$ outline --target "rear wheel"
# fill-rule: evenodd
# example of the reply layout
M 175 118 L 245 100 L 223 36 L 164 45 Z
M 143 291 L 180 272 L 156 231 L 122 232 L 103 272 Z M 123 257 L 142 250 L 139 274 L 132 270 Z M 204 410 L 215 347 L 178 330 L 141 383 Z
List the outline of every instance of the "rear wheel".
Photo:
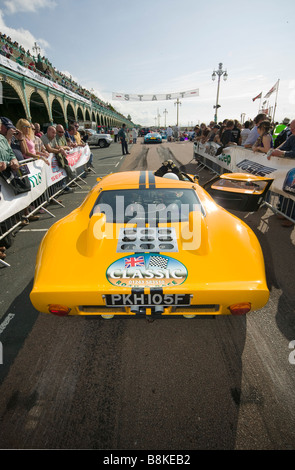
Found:
M 100 139 L 98 142 L 98 146 L 101 148 L 104 148 L 106 145 L 106 141 L 104 139 Z

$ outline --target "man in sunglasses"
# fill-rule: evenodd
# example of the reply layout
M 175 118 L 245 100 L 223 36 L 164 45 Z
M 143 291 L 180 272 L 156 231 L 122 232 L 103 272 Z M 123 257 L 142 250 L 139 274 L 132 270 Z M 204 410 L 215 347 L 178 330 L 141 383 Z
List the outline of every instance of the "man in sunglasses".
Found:
M 65 135 L 65 131 L 62 125 L 60 124 L 59 123 L 56 127 L 56 137 L 55 135 L 56 147 L 58 148 L 62 148 L 67 151 L 71 149 L 71 147 L 72 146 L 68 145 Z

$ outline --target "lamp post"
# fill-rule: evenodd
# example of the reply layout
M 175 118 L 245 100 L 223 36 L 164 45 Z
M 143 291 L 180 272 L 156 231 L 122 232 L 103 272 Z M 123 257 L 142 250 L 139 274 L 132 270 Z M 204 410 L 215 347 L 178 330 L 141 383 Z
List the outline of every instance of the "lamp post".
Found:
M 220 79 L 222 75 L 225 82 L 226 81 L 228 76 L 227 71 L 222 69 L 223 64 L 221 63 L 219 63 L 219 65 L 218 69 L 213 71 L 212 76 L 212 80 L 214 81 L 217 74 L 218 79 L 217 86 L 217 90 L 216 105 L 212 107 L 216 108 L 215 109 L 214 120 L 216 124 L 217 122 L 217 113 L 218 109 L 220 106 L 218 102 L 219 101 L 219 97 Z
M 165 116 L 165 129 L 166 127 L 166 116 L 168 112 L 166 109 L 166 107 L 163 113 Z
M 179 106 L 181 105 L 181 101 L 180 103 L 179 98 L 177 98 L 176 102 L 173 104 L 177 106 L 177 121 L 176 125 L 178 128 L 179 122 Z
M 160 121 L 161 115 L 160 117 L 159 108 L 157 111 L 158 115 L 157 113 L 158 121 L 158 130 L 160 127 Z
M 36 59 L 38 55 L 39 55 L 41 51 L 41 49 L 36 42 L 34 42 L 34 46 L 32 48 L 33 53 L 35 53 Z

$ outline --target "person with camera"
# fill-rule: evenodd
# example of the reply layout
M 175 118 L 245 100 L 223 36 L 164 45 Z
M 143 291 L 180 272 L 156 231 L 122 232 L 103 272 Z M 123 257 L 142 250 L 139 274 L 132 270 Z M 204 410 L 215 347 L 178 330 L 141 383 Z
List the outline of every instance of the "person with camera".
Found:
M 11 120 L 5 117 L 0 117 L 1 122 L 0 133 L 0 172 L 4 171 L 5 169 L 9 167 L 13 170 L 17 170 L 19 168 L 19 164 L 17 159 L 9 143 L 12 137 L 16 133 L 16 129 Z
M 19 169 L 19 164 L 17 159 L 11 147 L 10 146 L 9 142 L 11 138 L 16 131 L 16 129 L 12 122 L 8 119 L 4 117 L 1 117 L 0 136 L 0 172 L 2 172 L 8 168 L 15 170 Z M 0 249 L 0 259 L 4 260 L 6 257 L 6 247 L 2 246 Z

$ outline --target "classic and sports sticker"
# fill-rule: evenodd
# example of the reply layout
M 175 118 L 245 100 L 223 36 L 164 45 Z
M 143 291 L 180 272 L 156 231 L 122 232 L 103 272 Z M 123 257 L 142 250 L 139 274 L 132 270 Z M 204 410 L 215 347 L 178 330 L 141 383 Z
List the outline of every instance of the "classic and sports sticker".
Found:
M 159 287 L 174 286 L 182 284 L 185 280 L 187 276 L 187 269 L 182 263 L 168 256 L 150 253 L 148 254 L 135 254 L 127 256 L 117 260 L 109 266 L 106 272 L 106 276 L 109 282 L 116 286 L 127 287 Z

